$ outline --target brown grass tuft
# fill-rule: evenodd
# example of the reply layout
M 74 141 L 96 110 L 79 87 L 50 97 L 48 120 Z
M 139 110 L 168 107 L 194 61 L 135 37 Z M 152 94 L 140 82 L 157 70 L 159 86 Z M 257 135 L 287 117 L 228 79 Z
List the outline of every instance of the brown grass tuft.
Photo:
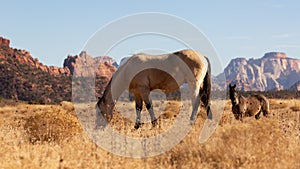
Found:
M 39 112 L 39 113 L 26 119 L 25 122 L 24 128 L 27 132 L 27 134 L 28 138 L 31 143 L 44 142 L 54 142 L 58 143 L 65 139 L 67 139 L 79 133 L 81 133 L 82 129 L 81 126 L 76 117 L 59 108 L 54 108 L 54 109 L 43 112 Z

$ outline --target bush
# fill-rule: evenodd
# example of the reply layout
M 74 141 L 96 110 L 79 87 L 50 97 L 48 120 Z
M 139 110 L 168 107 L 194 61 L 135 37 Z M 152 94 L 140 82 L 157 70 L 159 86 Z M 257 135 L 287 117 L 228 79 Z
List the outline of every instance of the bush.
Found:
M 50 142 L 59 143 L 64 140 L 68 139 L 77 134 L 82 132 L 82 130 L 81 126 L 76 117 L 68 113 L 64 110 L 55 106 L 53 106 L 54 108 L 39 113 L 26 119 L 25 122 L 24 129 L 26 130 L 29 141 L 34 144 L 39 142 L 41 143 L 46 142 Z

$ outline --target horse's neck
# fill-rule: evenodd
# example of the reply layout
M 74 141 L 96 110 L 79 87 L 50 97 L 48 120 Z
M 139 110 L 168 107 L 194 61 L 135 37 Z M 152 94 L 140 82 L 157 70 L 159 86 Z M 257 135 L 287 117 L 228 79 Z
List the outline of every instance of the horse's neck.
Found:
M 239 104 L 242 104 L 246 102 L 246 100 L 245 102 L 246 98 L 240 94 L 238 92 L 238 96 Z
M 240 94 L 239 95 L 238 93 L 239 101 L 242 101 L 246 99 L 245 97 Z
M 112 99 L 111 86 L 111 81 L 110 81 L 105 89 L 105 91 L 104 96 L 103 96 L 108 104 L 114 104 L 113 97 Z
M 235 105 L 233 106 L 238 105 L 242 102 L 243 102 L 244 98 L 243 96 L 236 92 L 236 95 L 234 95 L 234 99 L 232 100 L 230 101 L 232 101 L 232 105 Z M 234 103 L 234 100 L 238 100 L 238 104 Z

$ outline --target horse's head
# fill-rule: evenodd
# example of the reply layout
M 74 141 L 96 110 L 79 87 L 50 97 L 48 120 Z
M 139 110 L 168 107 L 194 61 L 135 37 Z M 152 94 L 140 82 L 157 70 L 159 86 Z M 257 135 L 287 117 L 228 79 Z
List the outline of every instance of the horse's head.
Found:
M 229 95 L 233 105 L 235 105 L 239 104 L 238 94 L 236 89 L 236 85 L 235 83 L 232 87 L 231 84 L 229 84 Z
M 105 97 L 100 97 L 102 98 L 99 98 L 97 103 L 96 106 L 97 113 L 96 116 L 97 117 L 96 122 L 97 127 L 101 126 L 103 127 L 107 126 L 105 125 L 110 122 L 113 116 L 113 114 L 114 102 L 112 102 L 108 101 Z

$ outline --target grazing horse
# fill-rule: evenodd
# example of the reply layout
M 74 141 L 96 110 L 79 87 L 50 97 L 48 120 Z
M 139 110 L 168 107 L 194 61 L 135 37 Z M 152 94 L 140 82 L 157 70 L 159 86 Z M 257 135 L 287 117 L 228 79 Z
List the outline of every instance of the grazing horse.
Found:
M 188 83 L 192 102 L 192 113 L 190 119 L 191 123 L 194 122 L 201 100 L 206 110 L 208 115 L 210 111 L 211 76 L 210 64 L 208 58 L 192 50 L 182 50 L 173 53 L 160 55 L 136 54 L 131 57 L 119 67 L 108 84 L 102 97 L 98 101 L 96 105 L 97 111 L 97 117 L 102 114 L 106 121 L 104 124 L 99 124 L 99 118 L 96 119 L 97 126 L 105 126 L 112 118 L 113 109 L 116 101 L 112 98 L 118 98 L 122 92 L 129 88 L 129 92 L 133 94 L 134 96 L 136 112 L 136 117 L 135 128 L 138 129 L 141 125 L 141 113 L 144 101 L 151 118 L 151 122 L 154 127 L 156 124 L 156 119 L 153 110 L 152 102 L 149 95 L 152 90 L 159 89 L 166 93 L 178 90 L 183 83 Z M 117 93 L 117 97 L 113 96 L 112 91 Z
M 268 99 L 264 96 L 259 94 L 260 95 L 253 95 L 249 97 L 246 98 L 239 94 L 236 90 L 236 85 L 235 83 L 232 87 L 229 83 L 229 93 L 232 105 L 232 111 L 234 115 L 237 120 L 241 120 L 244 117 L 249 117 L 255 115 L 255 119 L 259 119 L 262 111 L 264 116 L 268 116 L 269 112 L 269 103 Z

